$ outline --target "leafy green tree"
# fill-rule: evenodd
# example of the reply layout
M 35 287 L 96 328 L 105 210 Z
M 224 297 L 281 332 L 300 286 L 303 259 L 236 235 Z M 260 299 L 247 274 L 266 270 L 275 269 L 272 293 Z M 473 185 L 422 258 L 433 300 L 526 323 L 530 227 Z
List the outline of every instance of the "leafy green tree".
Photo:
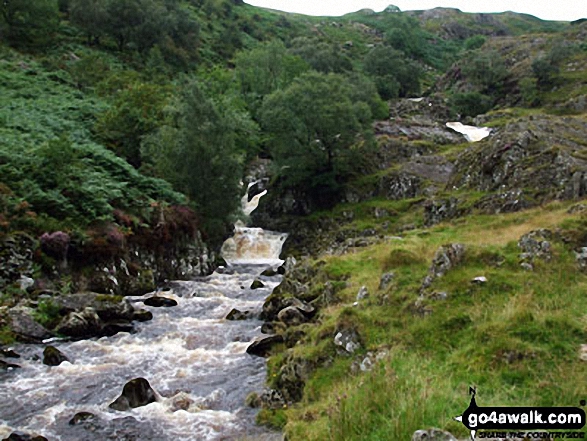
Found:
M 469 116 L 473 117 L 487 112 L 493 107 L 493 101 L 491 97 L 475 92 L 468 93 L 458 93 L 452 96 L 450 100 L 450 104 L 453 109 L 462 116 Z
M 303 59 L 314 69 L 320 72 L 327 73 L 341 73 L 353 70 L 351 59 L 343 53 L 338 45 L 329 44 L 323 41 L 302 37 L 298 37 L 292 41 L 290 52 L 295 55 L 299 56 Z
M 109 20 L 108 5 L 106 1 L 102 0 L 71 0 L 70 5 L 70 19 L 73 24 L 83 29 L 87 37 L 88 44 L 99 44 L 101 36 L 106 33 Z
M 486 38 L 482 35 L 477 34 L 473 36 L 466 39 L 464 43 L 464 46 L 466 50 L 474 50 L 478 49 L 484 45 L 486 41 Z
M 536 84 L 539 89 L 545 89 L 554 85 L 555 79 L 560 72 L 558 65 L 551 60 L 546 57 L 541 57 L 533 60 L 531 67 L 532 67 L 532 71 L 536 79 Z
M 264 97 L 276 90 L 286 88 L 298 76 L 309 69 L 308 65 L 299 57 L 289 54 L 282 42 L 278 41 L 271 41 L 248 51 L 241 52 L 235 57 L 236 74 L 241 88 L 241 92 L 253 116 L 257 116 L 258 111 Z
M 470 56 L 462 67 L 463 74 L 475 85 L 480 88 L 480 92 L 490 96 L 497 97 L 502 94 L 504 84 L 509 75 L 508 71 L 500 54 L 495 51 L 479 51 L 474 52 L 472 56 Z
M 398 97 L 402 97 L 419 94 L 422 71 L 414 62 L 406 58 L 403 53 L 388 46 L 380 46 L 371 50 L 365 58 L 364 69 L 374 80 L 381 97 L 386 100 Z
M 406 56 L 416 58 L 422 58 L 425 53 L 425 49 L 426 41 L 423 33 L 417 20 L 402 13 L 391 15 L 394 21 L 391 29 L 387 31 L 385 37 L 387 45 L 403 52 Z
M 163 123 L 163 110 L 169 97 L 169 88 L 147 83 L 133 83 L 117 93 L 110 109 L 100 116 L 96 124 L 96 130 L 98 134 L 117 155 L 125 159 L 136 168 L 140 167 L 142 163 L 140 148 L 142 138 L 154 131 Z
M 250 135 L 249 131 L 255 128 L 246 113 L 233 109 L 227 100 L 213 100 L 207 97 L 198 83 L 192 81 L 184 86 L 180 101 L 170 109 L 167 124 L 143 142 L 143 153 L 154 173 L 170 181 L 176 189 L 188 195 L 195 205 L 197 210 L 202 217 L 205 231 L 214 238 L 218 238 L 224 233 L 227 223 L 240 207 L 242 164 L 243 155 L 238 151 L 242 143 L 241 137 Z
M 47 45 L 50 41 L 59 24 L 59 12 L 57 0 L 5 0 L 0 3 L 1 22 L 0 20 L 0 35 L 13 45 L 18 46 L 42 46 Z
M 279 175 L 282 187 L 304 192 L 316 206 L 326 206 L 336 202 L 339 191 L 346 180 L 361 167 L 363 159 L 361 146 L 370 135 L 372 118 L 369 105 L 362 101 L 353 101 L 352 85 L 341 75 L 310 72 L 298 78 L 286 90 L 277 90 L 264 101 L 261 113 L 262 126 L 270 136 L 270 151 L 280 171 Z

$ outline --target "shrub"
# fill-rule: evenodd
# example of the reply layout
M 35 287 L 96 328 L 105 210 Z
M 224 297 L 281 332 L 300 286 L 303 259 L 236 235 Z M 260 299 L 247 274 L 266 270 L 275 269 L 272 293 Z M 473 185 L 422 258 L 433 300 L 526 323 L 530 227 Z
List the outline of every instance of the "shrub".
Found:
M 48 255 L 55 258 L 59 259 L 63 259 L 66 257 L 70 242 L 70 236 L 66 233 L 61 231 L 57 231 L 52 233 L 44 233 L 40 238 L 40 242 L 42 251 Z

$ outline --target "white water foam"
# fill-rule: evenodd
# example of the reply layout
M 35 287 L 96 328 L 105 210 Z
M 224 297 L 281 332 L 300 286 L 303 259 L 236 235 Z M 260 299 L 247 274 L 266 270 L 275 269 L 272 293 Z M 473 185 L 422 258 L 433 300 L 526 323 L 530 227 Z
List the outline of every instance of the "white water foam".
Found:
M 261 391 L 265 385 L 266 364 L 264 359 L 246 354 L 246 347 L 260 335 L 261 322 L 257 318 L 264 300 L 281 280 L 281 276 L 266 277 L 259 275 L 264 269 L 281 263 L 279 256 L 286 235 L 246 227 L 242 224 L 235 227 L 235 236 L 224 249 L 232 268 L 193 281 L 171 282 L 171 290 L 156 293 L 176 300 L 179 305 L 169 308 L 144 307 L 142 301 L 151 295 L 128 298 L 138 307 L 150 310 L 154 317 L 150 322 L 136 324 L 136 334 L 120 333 L 114 336 L 74 342 L 53 342 L 71 361 L 52 368 L 39 361 L 43 348 L 40 344 L 15 347 L 24 357 L 17 361 L 23 368 L 8 372 L 0 390 L 0 434 L 3 438 L 14 430 L 40 434 L 51 440 L 76 441 L 103 439 L 116 439 L 117 433 L 129 433 L 133 439 L 164 441 L 168 440 L 207 441 L 235 439 L 272 439 L 274 433 L 254 425 L 256 411 L 245 406 L 245 398 L 252 391 Z M 127 412 L 114 411 L 107 406 L 118 397 L 126 381 L 139 377 L 146 378 L 157 393 L 159 401 Z M 95 413 L 99 421 L 72 426 L 67 423 L 79 411 Z M 229 321 L 224 319 L 232 308 L 250 312 L 251 320 Z M 250 289 L 251 283 L 259 277 L 265 286 L 254 290 Z

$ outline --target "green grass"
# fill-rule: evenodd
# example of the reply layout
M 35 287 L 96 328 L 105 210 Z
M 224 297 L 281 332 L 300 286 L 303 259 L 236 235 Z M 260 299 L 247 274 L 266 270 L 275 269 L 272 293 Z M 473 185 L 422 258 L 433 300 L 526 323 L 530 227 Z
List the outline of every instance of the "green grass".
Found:
M 571 215 L 566 212 L 571 203 L 556 203 L 536 209 L 498 216 L 473 215 L 426 230 L 409 231 L 401 241 L 384 242 L 340 256 L 323 257 L 323 269 L 330 278 L 347 278 L 347 287 L 338 293 L 341 303 L 322 309 L 314 326 L 305 325 L 306 337 L 290 351 L 298 358 L 312 360 L 316 368 L 306 383 L 303 401 L 284 411 L 287 418 L 286 431 L 290 440 L 408 440 L 415 430 L 438 426 L 464 438 L 466 434 L 464 427 L 451 420 L 468 406 L 468 385 L 478 386 L 478 404 L 489 406 L 576 406 L 587 392 L 584 385 L 587 365 L 578 358 L 579 346 L 587 342 L 586 298 L 587 276 L 577 270 L 572 246 L 553 240 L 553 258 L 551 262 L 534 262 L 535 271 L 529 272 L 520 267 L 517 241 L 522 234 L 541 227 L 554 229 L 558 226 L 570 232 L 586 228 L 578 215 Z M 425 315 L 420 315 L 414 307 L 420 285 L 435 252 L 441 244 L 456 242 L 466 244 L 465 261 L 432 284 L 430 290 L 448 292 L 447 300 L 424 300 Z M 353 327 L 362 338 L 363 349 L 353 357 L 337 356 L 331 339 L 340 327 Z M 351 374 L 350 365 L 354 360 L 360 361 L 366 352 L 386 349 L 389 353 L 372 372 Z M 390 270 L 397 275 L 387 292 L 378 292 L 380 274 Z M 361 285 L 366 285 L 372 295 L 357 306 L 351 306 Z M 281 357 L 270 362 L 270 372 L 276 373 L 285 359 Z M 485 285 L 472 285 L 471 279 L 482 274 L 489 280 Z

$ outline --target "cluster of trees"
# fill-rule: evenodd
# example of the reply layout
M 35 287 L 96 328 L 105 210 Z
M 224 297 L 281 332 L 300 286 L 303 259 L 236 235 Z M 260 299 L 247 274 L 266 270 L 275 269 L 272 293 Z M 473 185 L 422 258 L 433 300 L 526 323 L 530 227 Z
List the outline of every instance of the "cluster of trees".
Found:
M 210 234 L 221 234 L 225 222 L 237 211 L 241 192 L 240 181 L 245 163 L 259 154 L 272 158 L 275 163 L 277 192 L 293 190 L 304 195 L 314 207 L 323 207 L 334 202 L 348 179 L 366 168 L 373 143 L 372 121 L 376 118 L 385 118 L 389 112 L 382 99 L 418 95 L 426 53 L 426 41 L 415 20 L 395 11 L 386 18 L 384 42 L 361 54 L 361 59 L 352 58 L 350 48 L 330 39 L 305 35 L 266 42 L 248 42 L 249 49 L 242 49 L 245 34 L 259 33 L 260 16 L 252 20 L 236 12 L 237 0 L 7 0 L 2 3 L 1 35 L 14 45 L 44 45 L 60 28 L 88 46 L 87 52 L 67 63 L 68 79 L 86 96 L 99 96 L 106 104 L 91 125 L 93 139 L 125 160 L 137 172 L 168 181 L 175 190 L 187 195 L 202 216 L 205 227 Z M 212 51 L 223 61 L 222 65 L 180 76 L 195 66 L 204 32 L 208 41 L 206 51 Z M 45 210 L 64 215 L 65 202 L 58 204 L 62 189 L 55 182 L 40 186 L 60 188 Z M 273 32 L 293 32 L 291 22 L 282 18 Z M 46 151 L 53 152 L 61 148 L 68 153 L 67 140 L 61 140 Z M 130 59 L 134 68 L 120 67 Z M 43 193 L 36 203 L 51 199 Z M 117 53 L 132 53 L 117 59 Z M 106 213 L 106 205 L 95 212 Z
M 0 36 L 11 44 L 21 46 L 41 46 L 51 41 L 53 34 L 57 31 L 59 23 L 59 12 L 57 0 L 6 0 L 0 3 Z
M 72 23 L 86 35 L 88 43 L 92 45 L 99 45 L 107 38 L 121 51 L 133 49 L 143 54 L 156 46 L 161 50 L 167 62 L 184 67 L 196 59 L 199 42 L 199 25 L 190 12 L 186 3 L 179 0 L 6 0 L 0 4 L 1 15 L 0 30 L 3 37 L 14 46 L 43 46 L 53 41 L 53 36 L 58 29 L 60 20 L 60 12 L 67 15 Z

